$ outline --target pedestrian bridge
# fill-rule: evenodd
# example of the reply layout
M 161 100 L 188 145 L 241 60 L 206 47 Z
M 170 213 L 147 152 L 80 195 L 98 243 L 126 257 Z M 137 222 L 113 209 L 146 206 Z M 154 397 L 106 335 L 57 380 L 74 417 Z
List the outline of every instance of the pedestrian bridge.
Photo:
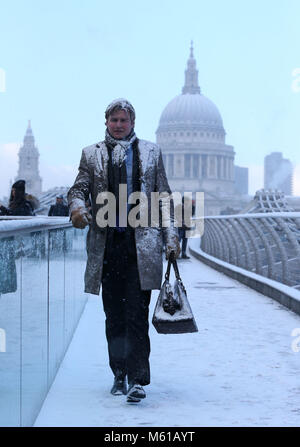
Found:
M 198 327 L 198 333 L 175 335 L 158 335 L 150 322 L 151 352 L 151 385 L 145 388 L 148 397 L 137 406 L 127 404 L 123 397 L 110 395 L 112 376 L 109 368 L 101 297 L 83 294 L 83 275 L 85 263 L 85 231 L 73 229 L 67 219 L 42 217 L 0 222 L 0 426 L 259 426 L 298 426 L 300 421 L 299 386 L 300 361 L 299 270 L 299 213 L 273 213 L 264 217 L 253 215 L 222 216 L 205 219 L 205 231 L 200 243 L 199 239 L 189 239 L 190 259 L 178 261 L 180 271 Z M 150 311 L 152 316 L 158 292 L 153 290 Z

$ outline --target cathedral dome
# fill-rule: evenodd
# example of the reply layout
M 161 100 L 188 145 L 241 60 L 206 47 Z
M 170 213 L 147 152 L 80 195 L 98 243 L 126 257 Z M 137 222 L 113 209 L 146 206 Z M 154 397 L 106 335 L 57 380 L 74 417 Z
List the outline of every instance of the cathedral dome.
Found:
M 190 54 L 185 72 L 185 83 L 181 94 L 172 99 L 166 106 L 161 115 L 158 128 L 156 133 L 160 143 L 162 139 L 177 137 L 179 133 L 184 138 L 190 136 L 190 131 L 201 141 L 209 141 L 213 140 L 219 142 L 225 140 L 225 132 L 221 115 L 215 104 L 208 98 L 202 94 L 198 82 L 198 71 L 196 67 L 196 61 L 193 55 L 193 48 L 191 45 Z
M 226 135 L 223 125 L 222 117 L 215 103 L 202 94 L 198 81 L 198 72 L 193 54 L 193 43 L 190 49 L 190 54 L 185 72 L 185 81 L 181 93 L 173 98 L 162 111 L 156 133 L 156 141 L 161 149 L 163 161 L 169 184 L 171 190 L 183 193 L 187 191 L 198 192 L 202 190 L 205 194 L 205 214 L 211 215 L 219 213 L 224 206 L 224 197 L 232 197 L 234 190 L 234 150 L 232 146 L 226 144 Z
M 219 130 L 224 131 L 222 119 L 220 112 L 213 102 L 205 96 L 199 93 L 194 94 L 186 93 L 177 96 L 170 101 L 163 111 L 159 123 L 159 130 L 163 131 L 166 130 L 171 130 L 180 128 L 187 129 L 192 128 L 196 130 Z

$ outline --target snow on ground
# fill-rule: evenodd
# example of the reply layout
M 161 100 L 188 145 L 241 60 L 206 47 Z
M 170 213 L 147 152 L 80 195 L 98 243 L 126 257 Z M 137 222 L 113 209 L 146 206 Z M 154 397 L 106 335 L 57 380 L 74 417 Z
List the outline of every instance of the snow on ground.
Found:
M 300 317 L 269 298 L 212 269 L 192 257 L 190 260 L 179 260 L 179 267 L 198 326 L 199 333 L 172 335 L 159 335 L 150 323 L 150 333 L 152 345 L 151 358 L 151 384 L 145 388 L 148 397 L 137 405 L 127 404 L 125 396 L 111 396 L 110 391 L 113 379 L 109 368 L 101 297 L 90 297 L 64 360 L 34 426 L 100 426 L 104 427 L 139 426 L 193 427 L 212 426 L 300 426 L 300 353 L 292 349 L 292 342 L 297 340 L 291 336 L 292 329 L 300 327 Z M 158 292 L 153 290 L 150 311 L 151 320 Z

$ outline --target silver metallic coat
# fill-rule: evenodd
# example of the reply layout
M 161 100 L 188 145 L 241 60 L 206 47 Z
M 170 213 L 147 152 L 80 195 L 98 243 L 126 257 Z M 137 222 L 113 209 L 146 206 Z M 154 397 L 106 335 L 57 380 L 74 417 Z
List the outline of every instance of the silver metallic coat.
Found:
M 138 144 L 140 167 L 141 191 L 146 194 L 148 201 L 149 226 L 145 227 L 139 226 L 135 228 L 135 236 L 139 277 L 142 290 L 160 289 L 162 279 L 163 253 L 163 243 L 176 246 L 177 230 L 174 226 L 174 214 L 172 200 L 170 208 L 167 200 L 162 200 L 160 204 L 162 215 L 170 215 L 171 226 L 167 227 L 150 227 L 151 205 L 151 192 L 166 192 L 171 194 L 164 167 L 160 148 L 156 144 L 143 140 L 138 140 Z M 93 218 L 87 236 L 87 253 L 88 257 L 85 274 L 85 292 L 98 295 L 100 290 L 107 231 L 107 227 L 101 228 L 97 225 L 96 216 L 99 209 L 102 205 L 96 203 L 97 194 L 108 190 L 108 153 L 104 141 L 87 147 L 83 149 L 78 174 L 73 185 L 68 192 L 68 201 L 71 212 L 79 207 L 85 207 L 85 202 L 90 194 L 92 205 L 92 212 Z

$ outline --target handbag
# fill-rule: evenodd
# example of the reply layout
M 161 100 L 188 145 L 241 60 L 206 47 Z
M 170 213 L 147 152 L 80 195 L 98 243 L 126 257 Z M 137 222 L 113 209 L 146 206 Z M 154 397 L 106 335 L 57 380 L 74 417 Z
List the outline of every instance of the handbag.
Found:
M 167 270 L 165 276 L 165 280 L 161 288 L 153 314 L 152 323 L 157 331 L 158 333 L 169 334 L 174 334 L 196 332 L 198 331 L 196 323 L 189 303 L 187 297 L 186 290 L 182 282 L 179 272 L 176 260 L 174 256 L 170 256 L 168 262 Z M 172 264 L 175 272 L 176 279 L 173 286 L 170 284 L 169 279 L 171 266 Z

